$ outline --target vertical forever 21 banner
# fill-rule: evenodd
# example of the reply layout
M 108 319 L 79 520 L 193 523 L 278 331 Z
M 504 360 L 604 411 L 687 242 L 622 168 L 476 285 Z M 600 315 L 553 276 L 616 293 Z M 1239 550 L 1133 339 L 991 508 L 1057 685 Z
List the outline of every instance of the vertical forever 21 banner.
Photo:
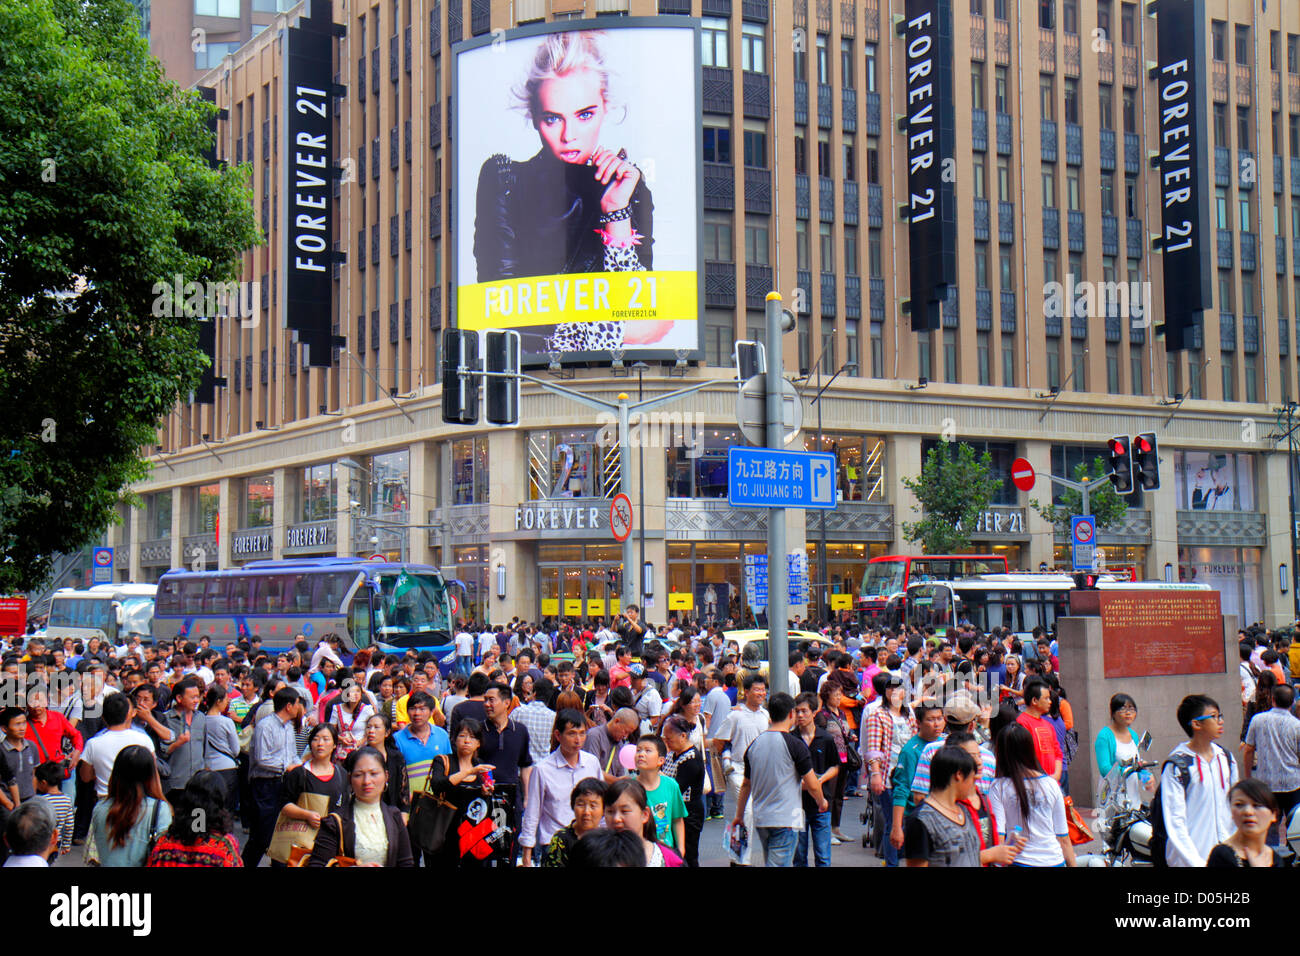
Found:
M 310 14 L 286 31 L 286 65 L 281 112 L 286 125 L 286 182 L 281 194 L 285 197 L 285 323 L 308 348 L 304 364 L 326 368 L 331 364 L 333 234 L 332 185 L 335 152 L 332 103 L 334 26 L 331 0 L 310 0 Z
M 1211 306 L 1212 280 L 1210 245 L 1215 236 L 1210 227 L 1210 197 L 1207 181 L 1206 63 L 1207 21 L 1204 0 L 1159 0 L 1156 8 L 1158 36 L 1156 76 L 1160 101 L 1159 157 L 1161 174 L 1163 279 L 1166 352 L 1192 348 L 1198 315 Z
M 906 122 L 909 200 L 907 205 L 909 226 L 911 324 L 914 332 L 940 328 L 940 303 L 946 298 L 948 287 L 956 283 L 956 206 L 953 175 L 945 175 L 955 155 L 955 129 L 953 91 L 953 49 L 951 0 L 907 0 L 905 19 L 907 113 Z

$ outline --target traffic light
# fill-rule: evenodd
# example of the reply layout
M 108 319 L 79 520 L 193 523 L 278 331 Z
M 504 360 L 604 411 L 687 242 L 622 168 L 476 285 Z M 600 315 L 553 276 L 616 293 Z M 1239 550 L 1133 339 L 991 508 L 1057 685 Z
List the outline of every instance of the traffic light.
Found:
M 762 344 L 749 340 L 740 340 L 735 343 L 734 352 L 734 359 L 740 383 L 742 384 L 755 376 L 766 372 L 766 362 L 765 349 Z
M 457 329 L 445 329 L 443 335 L 442 390 L 442 415 L 444 423 L 464 425 L 474 425 L 478 423 L 479 409 L 479 358 L 478 337 L 476 333 Z
M 485 386 L 486 392 L 486 418 L 489 423 L 496 425 L 512 426 L 518 423 L 520 405 L 520 381 L 518 377 L 520 364 L 521 336 L 516 330 L 490 331 L 486 333 L 486 372 L 501 373 L 510 377 L 487 377 Z
M 1078 572 L 1073 575 L 1075 588 L 1078 590 L 1097 590 L 1097 583 L 1098 575 L 1093 572 Z
M 1132 450 L 1134 478 L 1143 490 L 1157 490 L 1160 485 L 1157 439 L 1155 433 L 1143 433 L 1133 438 Z
M 1108 443 L 1108 464 L 1111 470 L 1109 477 L 1116 493 L 1123 495 L 1129 495 L 1133 489 L 1133 464 L 1128 436 L 1113 436 Z

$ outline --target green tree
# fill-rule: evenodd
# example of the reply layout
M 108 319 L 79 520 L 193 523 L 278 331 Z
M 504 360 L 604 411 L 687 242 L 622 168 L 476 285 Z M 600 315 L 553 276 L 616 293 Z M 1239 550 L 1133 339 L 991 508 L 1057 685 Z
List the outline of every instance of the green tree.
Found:
M 971 530 L 975 527 L 979 514 L 985 510 L 1001 486 L 1001 481 L 991 476 L 992 459 L 987 451 L 978 457 L 970 444 L 945 442 L 930 449 L 918 478 L 903 477 L 902 482 L 916 497 L 920 505 L 912 509 L 924 515 L 918 523 L 903 522 L 905 540 L 921 543 L 925 553 L 951 553 L 969 547 Z
M 197 348 L 197 325 L 154 293 L 155 283 L 224 281 L 238 278 L 238 252 L 259 242 L 246 169 L 211 169 L 202 154 L 213 143 L 207 124 L 213 108 L 167 80 L 150 54 L 133 7 L 127 0 L 0 0 L 0 352 L 0 593 L 39 586 L 50 572 L 50 555 L 90 544 L 114 519 L 125 487 L 149 474 L 140 450 L 155 444 L 157 424 L 196 383 L 205 363 Z
M 1092 491 L 1089 496 L 1089 507 L 1096 520 L 1097 530 L 1105 530 L 1117 526 L 1124 521 L 1128 508 L 1124 498 L 1117 494 L 1111 484 L 1107 483 Z M 1081 493 L 1072 489 L 1066 489 L 1062 495 L 1062 500 L 1059 506 L 1041 504 L 1037 499 L 1030 499 L 1030 505 L 1046 521 L 1052 524 L 1058 532 L 1068 534 L 1070 527 L 1070 516 L 1083 514 Z M 1098 456 L 1090 465 L 1082 461 L 1075 466 L 1072 479 L 1081 483 L 1096 480 L 1107 474 L 1109 470 L 1105 461 Z

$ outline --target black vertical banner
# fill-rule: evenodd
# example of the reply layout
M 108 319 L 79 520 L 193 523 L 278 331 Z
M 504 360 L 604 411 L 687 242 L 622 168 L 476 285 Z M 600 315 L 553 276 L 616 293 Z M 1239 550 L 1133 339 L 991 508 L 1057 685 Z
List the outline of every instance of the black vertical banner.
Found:
M 1208 22 L 1204 0 L 1157 0 L 1156 13 L 1158 38 L 1155 77 L 1158 85 L 1160 186 L 1162 215 L 1160 240 L 1163 262 L 1165 351 L 1169 352 L 1193 348 L 1194 331 L 1203 311 L 1211 306 L 1213 277 L 1211 251 L 1216 237 L 1211 225 L 1209 168 L 1206 157 L 1209 144 L 1205 106 L 1208 100 L 1206 51 Z
M 282 108 L 286 124 L 285 185 L 285 319 L 287 327 L 299 333 L 298 338 L 309 345 L 305 365 L 327 367 L 331 364 L 331 332 L 333 312 L 333 213 L 332 182 L 334 175 L 335 147 L 333 127 L 333 38 L 335 33 L 331 0 L 310 0 L 310 14 L 288 30 Z
M 906 75 L 906 123 L 909 198 L 907 204 L 909 227 L 911 326 L 914 332 L 940 328 L 940 303 L 946 298 L 948 286 L 956 283 L 956 198 L 952 172 L 955 153 L 955 128 L 953 90 L 953 45 L 951 0 L 907 0 L 904 26 Z

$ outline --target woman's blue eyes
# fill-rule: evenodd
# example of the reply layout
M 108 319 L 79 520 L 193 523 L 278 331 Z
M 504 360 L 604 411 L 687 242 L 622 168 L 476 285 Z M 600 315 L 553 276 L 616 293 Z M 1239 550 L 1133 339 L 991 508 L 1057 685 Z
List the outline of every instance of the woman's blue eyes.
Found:
M 553 126 L 562 120 L 561 116 L 552 114 L 543 117 L 543 125 Z M 594 118 L 595 114 L 595 110 L 584 110 L 575 115 L 577 118 L 585 122 Z

